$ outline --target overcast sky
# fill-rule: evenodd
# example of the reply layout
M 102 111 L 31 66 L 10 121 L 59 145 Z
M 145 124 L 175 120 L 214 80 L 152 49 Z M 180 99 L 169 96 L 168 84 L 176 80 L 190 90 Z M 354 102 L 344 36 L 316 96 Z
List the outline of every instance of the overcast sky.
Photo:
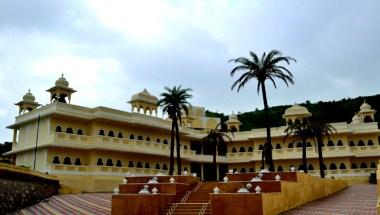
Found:
M 380 12 L 380 0 L 351 1 L 347 0 L 284 1 L 218 0 L 166 1 L 86 0 L 2 0 L 0 4 L 0 142 L 11 140 L 11 131 L 4 128 L 12 123 L 19 110 L 15 105 L 30 88 L 39 103 L 49 104 L 49 95 L 45 90 L 51 87 L 62 72 L 76 92 L 71 103 L 89 107 L 104 106 L 130 111 L 130 105 L 126 103 L 132 95 L 146 88 L 153 94 L 158 96 L 165 86 L 181 85 L 193 89 L 191 104 L 203 106 L 210 110 L 227 113 L 248 111 L 263 107 L 261 97 L 256 94 L 256 82 L 252 81 L 239 93 L 230 91 L 230 87 L 237 77 L 231 78 L 228 72 L 235 66 L 227 60 L 247 55 L 250 50 L 260 55 L 273 49 L 278 49 L 285 55 L 295 57 L 298 62 L 287 67 L 294 73 L 295 85 L 287 88 L 281 82 L 276 90 L 272 86 L 267 91 L 270 106 L 322 100 L 338 100 L 343 98 L 378 94 L 380 86 Z

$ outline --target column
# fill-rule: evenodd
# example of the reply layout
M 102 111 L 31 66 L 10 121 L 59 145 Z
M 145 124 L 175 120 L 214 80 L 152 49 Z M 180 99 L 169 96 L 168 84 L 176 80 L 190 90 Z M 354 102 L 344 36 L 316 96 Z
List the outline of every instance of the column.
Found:
M 204 172 L 203 163 L 201 163 L 201 181 L 205 180 L 204 179 Z

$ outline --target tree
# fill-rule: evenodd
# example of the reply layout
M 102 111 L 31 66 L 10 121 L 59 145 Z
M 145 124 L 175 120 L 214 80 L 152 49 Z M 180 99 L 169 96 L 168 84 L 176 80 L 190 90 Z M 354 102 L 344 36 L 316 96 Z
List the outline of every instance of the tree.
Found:
M 270 80 L 276 89 L 276 85 L 275 78 L 282 80 L 287 86 L 294 83 L 292 73 L 285 67 L 278 64 L 285 61 L 288 65 L 292 61 L 296 61 L 293 57 L 283 56 L 281 52 L 277 50 L 273 50 L 266 54 L 265 51 L 260 59 L 254 52 L 250 52 L 250 56 L 252 60 L 244 57 L 240 57 L 235 59 L 230 60 L 238 65 L 231 70 L 230 75 L 233 76 L 237 72 L 242 71 L 243 73 L 233 84 L 231 87 L 232 91 L 236 86 L 238 92 L 246 83 L 252 79 L 256 79 L 258 84 L 257 85 L 257 93 L 262 92 L 263 98 L 264 107 L 266 123 L 266 131 L 267 135 L 266 142 L 264 146 L 262 164 L 262 168 L 264 168 L 264 159 L 265 157 L 265 162 L 269 167 L 269 171 L 274 171 L 274 166 L 272 156 L 272 152 L 271 137 L 270 128 L 271 126 L 269 116 L 269 109 L 266 90 L 265 81 Z
M 181 89 L 181 85 L 177 87 L 173 85 L 173 88 L 165 87 L 166 92 L 159 94 L 162 98 L 158 101 L 158 105 L 161 106 L 164 113 L 166 112 L 172 120 L 171 136 L 170 153 L 170 160 L 169 175 L 173 175 L 174 169 L 174 135 L 176 138 L 177 166 L 177 174 L 181 176 L 181 167 L 180 148 L 180 144 L 179 127 L 178 123 L 182 123 L 181 114 L 182 116 L 182 109 L 187 116 L 188 114 L 188 107 L 190 104 L 187 100 L 193 97 L 188 92 L 192 90 L 189 88 Z
M 331 134 L 337 130 L 330 124 L 322 121 L 314 120 L 313 120 L 310 125 L 312 133 L 312 136 L 314 140 L 314 142 L 316 138 L 316 142 L 318 154 L 320 173 L 321 178 L 325 178 L 324 170 L 324 166 L 322 150 L 323 141 L 323 137 L 325 136 L 329 139 Z
M 296 119 L 294 123 L 293 122 L 289 123 L 287 128 L 285 130 L 286 135 L 284 137 L 284 142 L 290 135 L 293 139 L 293 143 L 296 141 L 301 141 L 302 143 L 302 166 L 305 173 L 308 173 L 307 164 L 306 150 L 307 144 L 307 139 L 313 138 L 312 133 L 311 124 L 309 119 L 308 118 L 304 118 L 301 120 Z
M 217 173 L 216 156 L 216 152 L 219 151 L 225 150 L 226 146 L 225 138 L 226 140 L 232 141 L 231 137 L 225 133 L 222 132 L 219 128 L 221 124 L 220 122 L 215 128 L 216 129 L 211 129 L 208 133 L 202 140 L 203 144 L 211 145 L 212 152 L 213 158 L 213 178 L 216 179 L 217 179 Z

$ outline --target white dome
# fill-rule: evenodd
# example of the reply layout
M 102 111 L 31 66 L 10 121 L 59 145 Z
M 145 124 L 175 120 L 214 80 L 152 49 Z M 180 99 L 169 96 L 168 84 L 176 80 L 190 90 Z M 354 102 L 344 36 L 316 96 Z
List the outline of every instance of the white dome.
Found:
M 363 103 L 360 107 L 360 110 L 371 110 L 371 106 L 367 103 L 366 103 L 365 99 Z
M 55 82 L 55 86 L 69 87 L 69 82 L 63 77 L 63 73 L 62 76 Z
M 34 102 L 35 100 L 35 98 L 31 92 L 30 94 L 30 89 L 23 97 L 23 101 L 25 101 Z
M 140 101 L 146 102 L 152 104 L 157 104 L 158 100 L 156 96 L 151 95 L 145 88 L 144 90 L 132 96 L 131 101 L 129 102 Z
M 299 115 L 310 115 L 310 113 L 306 107 L 301 106 L 297 104 L 294 105 L 289 108 L 285 110 L 284 116 Z

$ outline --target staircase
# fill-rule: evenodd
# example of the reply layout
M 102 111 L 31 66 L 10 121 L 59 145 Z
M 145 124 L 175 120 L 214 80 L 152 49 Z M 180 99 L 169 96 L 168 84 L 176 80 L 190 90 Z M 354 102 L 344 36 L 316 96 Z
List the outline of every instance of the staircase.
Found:
M 161 213 L 161 215 L 209 215 L 210 213 L 209 195 L 212 191 L 214 187 L 219 183 L 215 182 L 199 182 L 197 186 L 191 191 L 190 191 L 184 195 L 181 201 L 169 204 Z

